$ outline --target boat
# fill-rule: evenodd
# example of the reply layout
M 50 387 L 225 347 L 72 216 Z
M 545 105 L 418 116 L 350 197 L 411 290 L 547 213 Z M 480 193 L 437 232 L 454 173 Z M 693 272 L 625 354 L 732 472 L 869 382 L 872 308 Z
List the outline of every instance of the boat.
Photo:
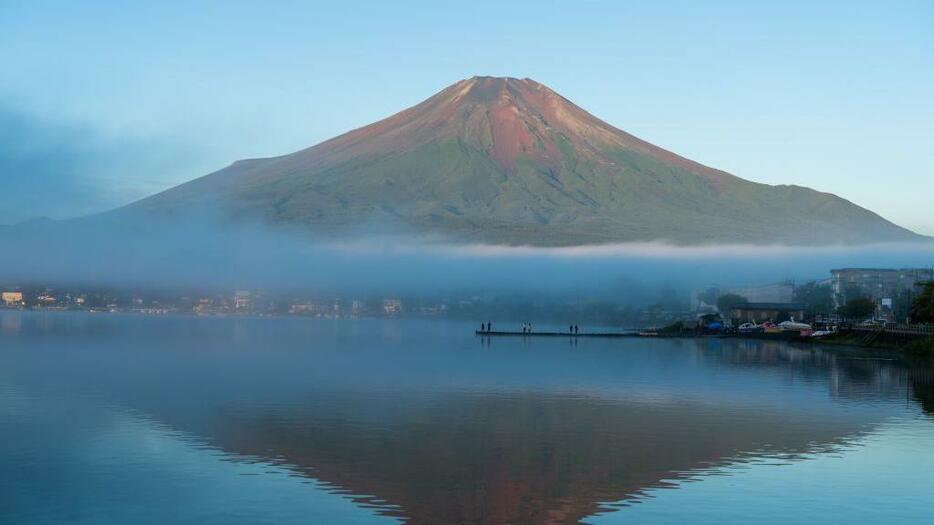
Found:
M 800 332 L 802 331 L 813 330 L 813 327 L 809 324 L 795 321 L 793 317 L 789 321 L 785 321 L 779 324 L 782 331 L 796 331 Z
M 759 325 L 762 329 L 764 333 L 779 333 L 783 330 L 781 328 L 770 321 L 766 321 Z
M 753 334 L 760 333 L 764 332 L 764 328 L 753 323 L 747 323 L 749 322 L 741 324 L 738 328 L 738 332 L 741 334 Z

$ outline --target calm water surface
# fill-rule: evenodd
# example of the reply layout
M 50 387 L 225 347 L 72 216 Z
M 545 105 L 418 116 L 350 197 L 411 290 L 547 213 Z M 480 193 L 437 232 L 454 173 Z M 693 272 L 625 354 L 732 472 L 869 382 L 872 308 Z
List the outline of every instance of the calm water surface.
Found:
M 934 372 L 928 367 L 855 351 L 742 340 L 651 340 L 479 339 L 473 325 L 441 321 L 320 321 L 289 319 L 190 318 L 0 311 L 0 523 L 517 523 L 934 523 Z

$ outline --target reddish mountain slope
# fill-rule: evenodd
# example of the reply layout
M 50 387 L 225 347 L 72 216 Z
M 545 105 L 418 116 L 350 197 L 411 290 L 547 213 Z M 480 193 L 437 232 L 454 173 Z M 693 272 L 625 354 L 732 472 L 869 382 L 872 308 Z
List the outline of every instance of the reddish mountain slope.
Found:
M 364 224 L 393 224 L 422 233 L 438 233 L 455 239 L 514 244 L 560 245 L 627 241 L 668 240 L 685 243 L 714 242 L 811 244 L 816 243 L 858 243 L 915 239 L 914 234 L 836 196 L 794 186 L 771 186 L 753 183 L 697 163 L 643 141 L 600 120 L 543 85 L 529 79 L 476 77 L 454 84 L 421 103 L 381 121 L 289 155 L 237 162 L 228 168 L 129 206 L 129 213 L 217 207 L 233 217 L 258 216 L 273 222 L 303 225 L 321 232 L 338 232 Z

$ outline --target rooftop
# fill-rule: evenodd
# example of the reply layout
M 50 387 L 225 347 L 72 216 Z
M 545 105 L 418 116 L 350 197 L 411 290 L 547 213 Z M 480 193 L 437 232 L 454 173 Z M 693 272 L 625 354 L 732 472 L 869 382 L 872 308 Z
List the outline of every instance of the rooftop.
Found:
M 760 302 L 758 303 L 746 302 L 748 303 L 739 303 L 734 305 L 732 309 L 755 310 L 786 310 L 790 311 L 799 310 L 805 310 L 807 306 L 803 303 Z

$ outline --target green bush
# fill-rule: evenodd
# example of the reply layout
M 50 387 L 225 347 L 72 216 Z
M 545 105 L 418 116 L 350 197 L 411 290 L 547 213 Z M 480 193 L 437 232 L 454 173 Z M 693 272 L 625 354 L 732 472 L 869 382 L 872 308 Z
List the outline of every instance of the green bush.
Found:
M 728 317 L 731 315 L 731 311 L 735 305 L 749 302 L 746 297 L 736 294 L 725 294 L 718 297 L 716 302 L 718 309 L 724 317 Z
M 866 297 L 859 297 L 850 300 L 843 306 L 842 313 L 848 318 L 852 320 L 861 320 L 872 315 L 875 311 L 875 305 L 873 301 Z
M 920 356 L 934 356 L 934 337 L 930 337 L 928 338 L 914 341 L 904 346 L 902 349 L 907 353 Z
M 684 323 L 680 320 L 664 327 L 660 331 L 663 333 L 681 333 L 684 329 Z
M 910 315 L 913 322 L 917 322 L 934 323 L 934 282 L 928 282 L 923 285 L 921 293 L 916 296 L 912 302 L 911 311 Z

